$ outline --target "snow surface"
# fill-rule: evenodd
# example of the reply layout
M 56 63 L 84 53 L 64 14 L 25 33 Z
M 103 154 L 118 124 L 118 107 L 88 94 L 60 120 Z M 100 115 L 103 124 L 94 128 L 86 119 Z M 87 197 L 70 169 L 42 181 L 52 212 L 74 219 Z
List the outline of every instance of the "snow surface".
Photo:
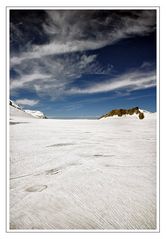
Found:
M 31 118 L 31 116 L 32 116 L 36 118 L 46 119 L 45 118 L 47 117 L 42 113 L 44 112 L 32 110 L 24 110 L 18 105 L 13 101 L 11 99 L 10 102 L 11 105 L 12 103 L 12 107 L 10 104 L 10 107 L 11 116 L 12 115 L 18 116 L 17 115 L 21 117 L 29 117 L 25 115 L 29 114 Z
M 154 116 L 140 120 L 129 118 L 113 118 L 110 120 L 57 120 L 53 119 L 43 120 L 13 115 L 11 110 L 10 141 L 10 229 L 79 229 L 81 230 L 88 229 L 92 230 L 97 229 L 156 229 L 156 120 Z
M 13 107 L 14 106 L 9 106 L 11 121 L 13 117 L 29 118 L 35 118 L 33 116 L 18 108 L 15 108 L 15 106 Z
M 22 110 L 22 108 L 14 102 L 15 101 L 10 100 L 10 104 L 12 104 L 12 106 L 18 109 Z
M 45 118 L 45 114 L 44 116 L 43 112 L 39 111 L 27 110 L 24 111 L 29 114 L 30 114 L 35 117 L 38 118 Z

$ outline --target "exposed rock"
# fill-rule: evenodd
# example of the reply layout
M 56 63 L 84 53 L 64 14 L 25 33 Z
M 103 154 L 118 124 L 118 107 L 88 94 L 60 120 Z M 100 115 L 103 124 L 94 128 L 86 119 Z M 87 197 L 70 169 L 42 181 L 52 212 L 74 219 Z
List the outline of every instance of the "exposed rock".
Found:
M 144 119 L 144 113 L 140 112 L 139 115 L 139 119 Z
M 140 119 L 143 119 L 145 117 L 143 111 L 142 113 L 138 107 L 133 107 L 135 108 L 125 109 L 114 109 L 111 111 L 100 117 L 99 119 L 104 118 L 116 116 L 120 117 L 123 116 L 130 115 L 134 115 L 134 114 L 138 115 L 139 120 Z

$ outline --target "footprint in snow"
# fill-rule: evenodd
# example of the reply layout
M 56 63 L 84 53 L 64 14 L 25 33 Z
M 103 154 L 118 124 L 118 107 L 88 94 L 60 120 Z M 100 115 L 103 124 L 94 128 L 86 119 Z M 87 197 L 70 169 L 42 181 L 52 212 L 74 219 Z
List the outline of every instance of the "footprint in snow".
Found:
M 46 175 L 52 175 L 57 174 L 61 171 L 59 169 L 55 168 L 52 169 L 44 171 L 46 172 Z
M 108 155 L 100 154 L 96 154 L 92 156 L 97 157 L 114 157 L 116 155 Z
M 46 189 L 47 187 L 47 185 L 36 185 L 32 186 L 26 189 L 27 192 L 40 192 Z

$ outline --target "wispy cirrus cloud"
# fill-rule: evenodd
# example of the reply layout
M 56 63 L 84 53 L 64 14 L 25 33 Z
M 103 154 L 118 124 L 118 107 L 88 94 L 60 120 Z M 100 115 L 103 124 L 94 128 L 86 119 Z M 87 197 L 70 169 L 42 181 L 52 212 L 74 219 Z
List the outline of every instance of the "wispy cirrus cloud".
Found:
M 138 10 L 133 11 L 129 13 L 128 11 L 103 11 L 103 14 L 100 14 L 100 11 L 90 10 L 92 11 L 64 10 L 57 11 L 49 10 L 45 12 L 45 20 L 43 24 L 38 27 L 40 29 L 36 29 L 36 25 L 34 26 L 35 30 L 41 34 L 46 35 L 47 41 L 42 44 L 34 44 L 30 41 L 27 42 L 24 47 L 25 51 L 21 51 L 17 54 L 12 55 L 11 60 L 11 65 L 19 64 L 23 61 L 28 59 L 39 58 L 44 57 L 49 55 L 62 54 L 76 52 L 80 52 L 89 50 L 93 50 L 101 48 L 105 46 L 113 44 L 122 39 L 132 37 L 136 35 L 147 35 L 155 29 L 155 11 L 151 10 L 144 11 Z M 12 24 L 12 28 L 11 35 L 13 35 L 12 39 L 13 38 L 19 39 L 23 34 L 19 25 Z M 33 28 L 33 24 L 31 27 Z
M 89 55 L 83 53 L 81 54 L 74 54 L 64 57 L 58 56 L 42 58 L 37 60 L 31 59 L 31 61 L 27 60 L 23 61 L 21 64 L 14 67 L 14 71 L 16 71 L 19 76 L 16 78 L 11 78 L 10 88 L 13 93 L 22 89 L 30 89 L 35 91 L 39 95 L 45 95 L 49 96 L 54 99 L 61 96 L 66 95 L 70 87 L 70 84 L 76 83 L 84 73 L 85 74 L 105 75 L 110 74 L 112 70 L 112 66 L 108 66 L 104 67 L 97 61 L 97 55 L 93 54 Z
M 20 78 L 13 80 L 11 80 L 10 88 L 11 90 L 16 89 L 26 88 L 27 85 L 27 87 L 32 83 L 37 82 L 39 79 L 40 81 L 44 79 L 44 80 L 50 77 L 50 75 L 42 74 L 38 72 L 34 72 L 30 74 L 25 75 L 27 74 L 22 75 Z
M 29 90 L 33 91 L 39 96 L 48 96 L 52 99 L 74 94 L 92 94 L 119 90 L 129 92 L 133 90 L 146 89 L 155 86 L 155 82 L 156 78 L 154 69 L 145 69 L 150 63 L 146 63 L 137 69 L 127 69 L 125 73 L 121 72 L 115 76 L 112 75 L 113 65 L 104 65 L 98 59 L 98 54 L 91 51 L 110 45 L 112 45 L 123 39 L 137 36 L 144 36 L 149 34 L 155 30 L 155 16 L 156 14 L 154 10 L 111 11 L 83 10 L 50 10 L 41 12 L 35 11 L 31 11 L 23 16 L 16 17 L 20 20 L 15 22 L 11 20 L 11 56 L 10 63 L 11 71 L 15 72 L 17 76 L 11 78 L 11 92 L 17 92 L 20 90 Z M 77 84 L 83 75 L 85 78 L 85 85 Z M 86 76 L 89 74 L 94 77 L 92 81 L 86 82 Z M 100 75 L 104 75 L 104 79 L 95 81 Z
M 31 50 L 28 52 L 24 52 L 21 54 L 17 56 L 17 55 L 12 57 L 10 61 L 11 65 L 11 66 L 16 65 L 22 63 L 22 61 L 30 59 L 36 59 L 50 55 L 58 55 L 67 53 L 78 52 L 76 51 L 81 52 L 87 50 L 91 50 L 96 49 L 101 47 L 101 41 L 99 46 L 99 44 L 92 41 L 75 41 L 73 40 L 72 42 L 68 42 L 64 43 L 59 42 L 59 43 L 55 41 L 45 45 L 39 46 L 33 46 L 32 50 Z M 103 46 L 105 45 L 103 40 Z
M 31 72 L 31 74 L 22 74 L 20 78 L 11 81 L 11 90 L 16 91 L 22 89 L 32 89 L 36 92 L 38 96 L 48 96 L 53 99 L 69 95 L 88 94 L 92 94 L 108 92 L 114 91 L 115 92 L 124 92 L 121 94 L 126 94 L 126 92 L 129 92 L 142 89 L 147 89 L 156 86 L 156 73 L 152 66 L 148 63 L 144 63 L 137 69 L 130 69 L 126 72 L 112 77 L 108 74 L 107 78 L 96 83 L 94 81 L 90 82 L 88 81 L 82 86 L 79 84 L 77 84 L 82 74 L 89 71 L 95 73 L 97 78 L 100 74 L 104 73 L 104 75 L 111 72 L 111 68 L 104 71 L 100 66 L 96 65 L 96 55 L 88 57 L 84 55 L 78 59 L 78 55 L 71 63 L 71 59 L 66 61 L 62 60 L 56 60 L 56 64 L 52 64 L 53 62 L 48 60 L 42 66 L 42 70 L 40 68 L 40 63 L 38 66 L 38 72 Z M 38 73 L 43 71 L 43 73 Z
M 29 99 L 23 98 L 25 99 L 17 99 L 15 102 L 18 104 L 22 106 L 33 106 L 39 103 L 39 100 Z
M 130 91 L 144 89 L 145 89 L 157 86 L 156 85 L 156 72 L 154 71 L 144 72 L 140 70 L 136 70 L 136 71 L 126 73 L 109 80 L 105 81 L 100 83 L 94 84 L 92 86 L 85 88 L 74 88 L 70 89 L 70 93 L 73 94 L 90 94 L 106 92 L 112 91 L 125 89 L 130 92 Z

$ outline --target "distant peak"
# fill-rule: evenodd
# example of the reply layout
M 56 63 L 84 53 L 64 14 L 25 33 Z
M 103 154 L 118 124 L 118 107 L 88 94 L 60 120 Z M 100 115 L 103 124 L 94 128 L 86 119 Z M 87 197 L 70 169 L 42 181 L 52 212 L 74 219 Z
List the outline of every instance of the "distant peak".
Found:
M 44 113 L 40 111 L 29 110 L 25 110 L 26 113 L 30 114 L 35 117 L 37 118 L 46 119 L 48 118 L 44 115 Z
M 35 110 L 23 110 L 19 105 L 14 102 L 15 101 L 10 100 L 9 103 L 12 107 L 17 108 L 17 109 L 27 113 L 28 114 L 32 115 L 33 117 L 43 119 L 47 119 L 47 118 L 44 114 L 43 112 Z
M 140 107 L 132 107 L 134 108 L 124 109 L 114 109 L 111 111 L 103 115 L 98 119 L 101 119 L 111 117 L 117 116 L 115 117 L 130 116 L 135 115 L 140 119 L 144 119 L 145 117 L 145 113 L 150 113 L 150 112 L 140 109 L 138 108 Z
M 22 109 L 19 105 L 14 102 L 15 101 L 10 100 L 9 103 L 10 105 L 20 110 L 22 110 Z

